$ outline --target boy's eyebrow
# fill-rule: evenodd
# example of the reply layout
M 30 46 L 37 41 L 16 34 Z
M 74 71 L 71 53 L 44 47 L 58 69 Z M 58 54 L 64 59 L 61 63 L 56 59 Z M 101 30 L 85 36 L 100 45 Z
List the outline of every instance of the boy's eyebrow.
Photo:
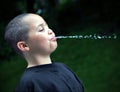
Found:
M 40 24 L 36 27 L 39 28 L 41 26 L 47 25 L 48 27 L 47 23 L 44 23 Z
M 39 28 L 41 26 L 43 26 L 43 24 L 40 24 L 36 27 Z

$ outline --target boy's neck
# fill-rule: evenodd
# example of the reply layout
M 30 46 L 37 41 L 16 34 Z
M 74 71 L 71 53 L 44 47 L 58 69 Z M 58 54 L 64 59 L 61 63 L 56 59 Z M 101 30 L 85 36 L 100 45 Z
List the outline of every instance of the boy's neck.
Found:
M 29 56 L 31 57 L 27 57 L 26 59 L 28 63 L 28 66 L 26 67 L 31 67 L 39 65 L 50 64 L 52 63 L 50 56 Z

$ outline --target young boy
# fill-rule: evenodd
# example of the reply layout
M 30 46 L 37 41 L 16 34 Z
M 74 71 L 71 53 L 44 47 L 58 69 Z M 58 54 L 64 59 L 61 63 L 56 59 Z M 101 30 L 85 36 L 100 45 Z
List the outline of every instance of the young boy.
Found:
M 15 92 L 84 92 L 83 86 L 81 82 L 72 71 L 67 68 L 64 64 L 51 61 L 50 55 L 57 47 L 57 43 L 55 35 L 53 31 L 49 28 L 47 24 L 41 16 L 35 14 L 27 13 L 25 14 L 23 14 L 19 15 L 12 20 L 10 22 L 7 26 L 6 28 L 5 37 L 6 40 L 13 49 L 19 54 L 23 56 L 26 60 L 28 64 L 28 65 L 24 73 L 23 74 L 19 83 L 15 90 Z

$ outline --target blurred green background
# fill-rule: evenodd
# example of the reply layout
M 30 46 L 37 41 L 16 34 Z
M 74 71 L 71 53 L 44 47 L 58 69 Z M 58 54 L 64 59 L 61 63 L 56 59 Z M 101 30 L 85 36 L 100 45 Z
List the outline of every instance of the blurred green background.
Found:
M 0 3 L 0 10 L 0 64 L 0 92 L 13 92 L 19 80 L 27 65 L 26 61 L 18 55 L 9 47 L 4 39 L 4 31 L 5 27 L 10 20 L 16 16 L 22 13 L 30 12 L 32 13 L 36 13 L 42 16 L 47 22 L 49 26 L 53 29 L 57 36 L 58 35 L 92 35 L 96 34 L 101 35 L 107 35 L 107 36 L 111 35 L 116 34 L 117 38 L 115 39 L 112 38 L 108 39 L 58 39 L 58 47 L 55 52 L 51 55 L 52 60 L 56 62 L 62 62 L 69 66 L 80 78 L 83 82 L 84 88 L 85 88 L 85 92 L 119 92 L 120 90 L 120 58 L 119 54 L 120 50 L 120 22 L 120 15 L 118 10 L 120 10 L 120 1 L 114 0 L 58 0 L 7 0 Z

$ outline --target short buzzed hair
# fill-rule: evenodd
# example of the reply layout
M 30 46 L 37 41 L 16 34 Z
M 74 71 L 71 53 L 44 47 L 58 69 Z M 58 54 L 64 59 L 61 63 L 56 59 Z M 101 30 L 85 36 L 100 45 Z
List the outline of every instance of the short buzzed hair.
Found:
M 23 55 L 22 51 L 19 50 L 17 46 L 17 43 L 20 41 L 24 41 L 28 39 L 28 37 L 29 25 L 25 22 L 23 18 L 28 15 L 30 14 L 27 13 L 23 13 L 25 14 L 21 14 L 12 19 L 8 24 L 5 30 L 5 39 L 8 43 L 15 51 L 16 52 L 21 55 L 23 56 Z

